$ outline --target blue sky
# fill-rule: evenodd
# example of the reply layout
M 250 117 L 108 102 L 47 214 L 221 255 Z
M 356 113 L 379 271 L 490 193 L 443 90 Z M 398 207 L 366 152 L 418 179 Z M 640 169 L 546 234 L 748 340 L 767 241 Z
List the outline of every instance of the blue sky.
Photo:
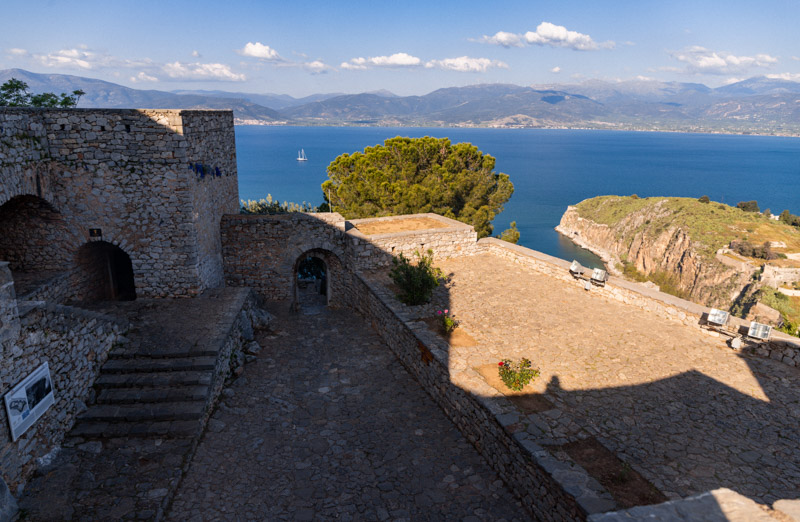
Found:
M 617 81 L 637 78 L 701 83 L 716 86 L 759 75 L 800 81 L 800 1 L 636 1 L 618 0 L 489 2 L 483 1 L 326 2 L 216 1 L 93 1 L 53 2 L 17 2 L 4 6 L 3 30 L 0 34 L 0 69 L 18 67 L 40 73 L 63 73 L 98 78 L 138 88 L 166 90 L 181 89 L 215 89 L 300 96 L 322 92 L 361 92 L 386 89 L 400 95 L 425 94 L 437 88 L 485 83 L 512 83 L 520 85 L 580 82 L 589 79 Z

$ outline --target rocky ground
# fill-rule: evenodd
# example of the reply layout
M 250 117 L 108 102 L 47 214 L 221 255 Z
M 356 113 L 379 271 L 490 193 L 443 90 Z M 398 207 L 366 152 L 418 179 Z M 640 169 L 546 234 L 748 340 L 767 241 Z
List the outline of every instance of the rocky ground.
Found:
M 259 337 L 263 350 L 225 394 L 170 507 L 169 520 L 478 520 L 524 520 L 530 517 L 489 467 L 406 371 L 365 322 L 350 311 L 331 310 L 307 301 L 301 314 L 284 313 L 285 305 L 271 307 L 278 330 Z

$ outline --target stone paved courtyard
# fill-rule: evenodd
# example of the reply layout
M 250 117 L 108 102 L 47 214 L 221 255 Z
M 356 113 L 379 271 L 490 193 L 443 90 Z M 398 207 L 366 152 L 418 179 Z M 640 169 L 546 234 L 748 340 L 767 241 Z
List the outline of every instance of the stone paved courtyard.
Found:
M 276 315 L 275 330 L 258 338 L 263 350 L 224 394 L 172 503 L 169 520 L 526 520 L 529 516 L 493 472 L 407 372 L 367 324 L 352 312 L 307 305 L 300 315 L 281 312 L 289 306 L 281 302 L 270 310 Z
M 594 436 L 672 499 L 725 486 L 761 502 L 800 496 L 800 371 L 771 360 L 743 356 L 726 347 L 723 340 L 584 290 L 581 284 L 556 280 L 504 259 L 487 255 L 448 260 L 439 264 L 452 278 L 448 289 L 438 288 L 435 307 L 449 307 L 477 342 L 477 346 L 450 349 L 451 379 L 467 390 L 487 390 L 486 384 L 473 368 L 507 357 L 528 357 L 543 370 L 531 391 L 544 392 L 556 408 L 530 417 L 526 428 L 547 445 Z

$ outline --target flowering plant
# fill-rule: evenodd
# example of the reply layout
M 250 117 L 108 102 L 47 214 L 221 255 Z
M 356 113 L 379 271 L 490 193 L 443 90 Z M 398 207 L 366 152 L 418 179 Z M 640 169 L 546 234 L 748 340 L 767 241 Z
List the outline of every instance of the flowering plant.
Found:
M 532 368 L 530 360 L 523 358 L 518 361 L 513 361 L 509 359 L 504 359 L 498 363 L 499 375 L 508 388 L 519 391 L 533 379 L 539 376 L 540 372 L 538 368 Z
M 455 319 L 454 315 L 450 314 L 449 309 L 439 310 L 436 313 L 436 317 L 440 322 L 443 329 L 446 334 L 452 333 L 459 325 L 459 321 Z

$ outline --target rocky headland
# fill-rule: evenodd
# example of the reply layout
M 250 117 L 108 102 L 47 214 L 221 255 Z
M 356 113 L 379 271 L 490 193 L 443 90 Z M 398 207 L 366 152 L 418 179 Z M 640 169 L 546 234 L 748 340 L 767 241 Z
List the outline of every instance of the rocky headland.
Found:
M 765 242 L 791 249 L 800 245 L 800 233 L 798 229 L 773 220 L 757 212 L 748 212 L 722 204 L 686 198 L 601 196 L 589 199 L 567 208 L 556 230 L 580 246 L 594 252 L 603 259 L 611 273 L 635 280 L 656 282 L 662 290 L 705 305 L 727 309 L 743 294 L 764 261 L 740 256 L 728 250 L 731 241 L 748 241 L 760 245 Z

